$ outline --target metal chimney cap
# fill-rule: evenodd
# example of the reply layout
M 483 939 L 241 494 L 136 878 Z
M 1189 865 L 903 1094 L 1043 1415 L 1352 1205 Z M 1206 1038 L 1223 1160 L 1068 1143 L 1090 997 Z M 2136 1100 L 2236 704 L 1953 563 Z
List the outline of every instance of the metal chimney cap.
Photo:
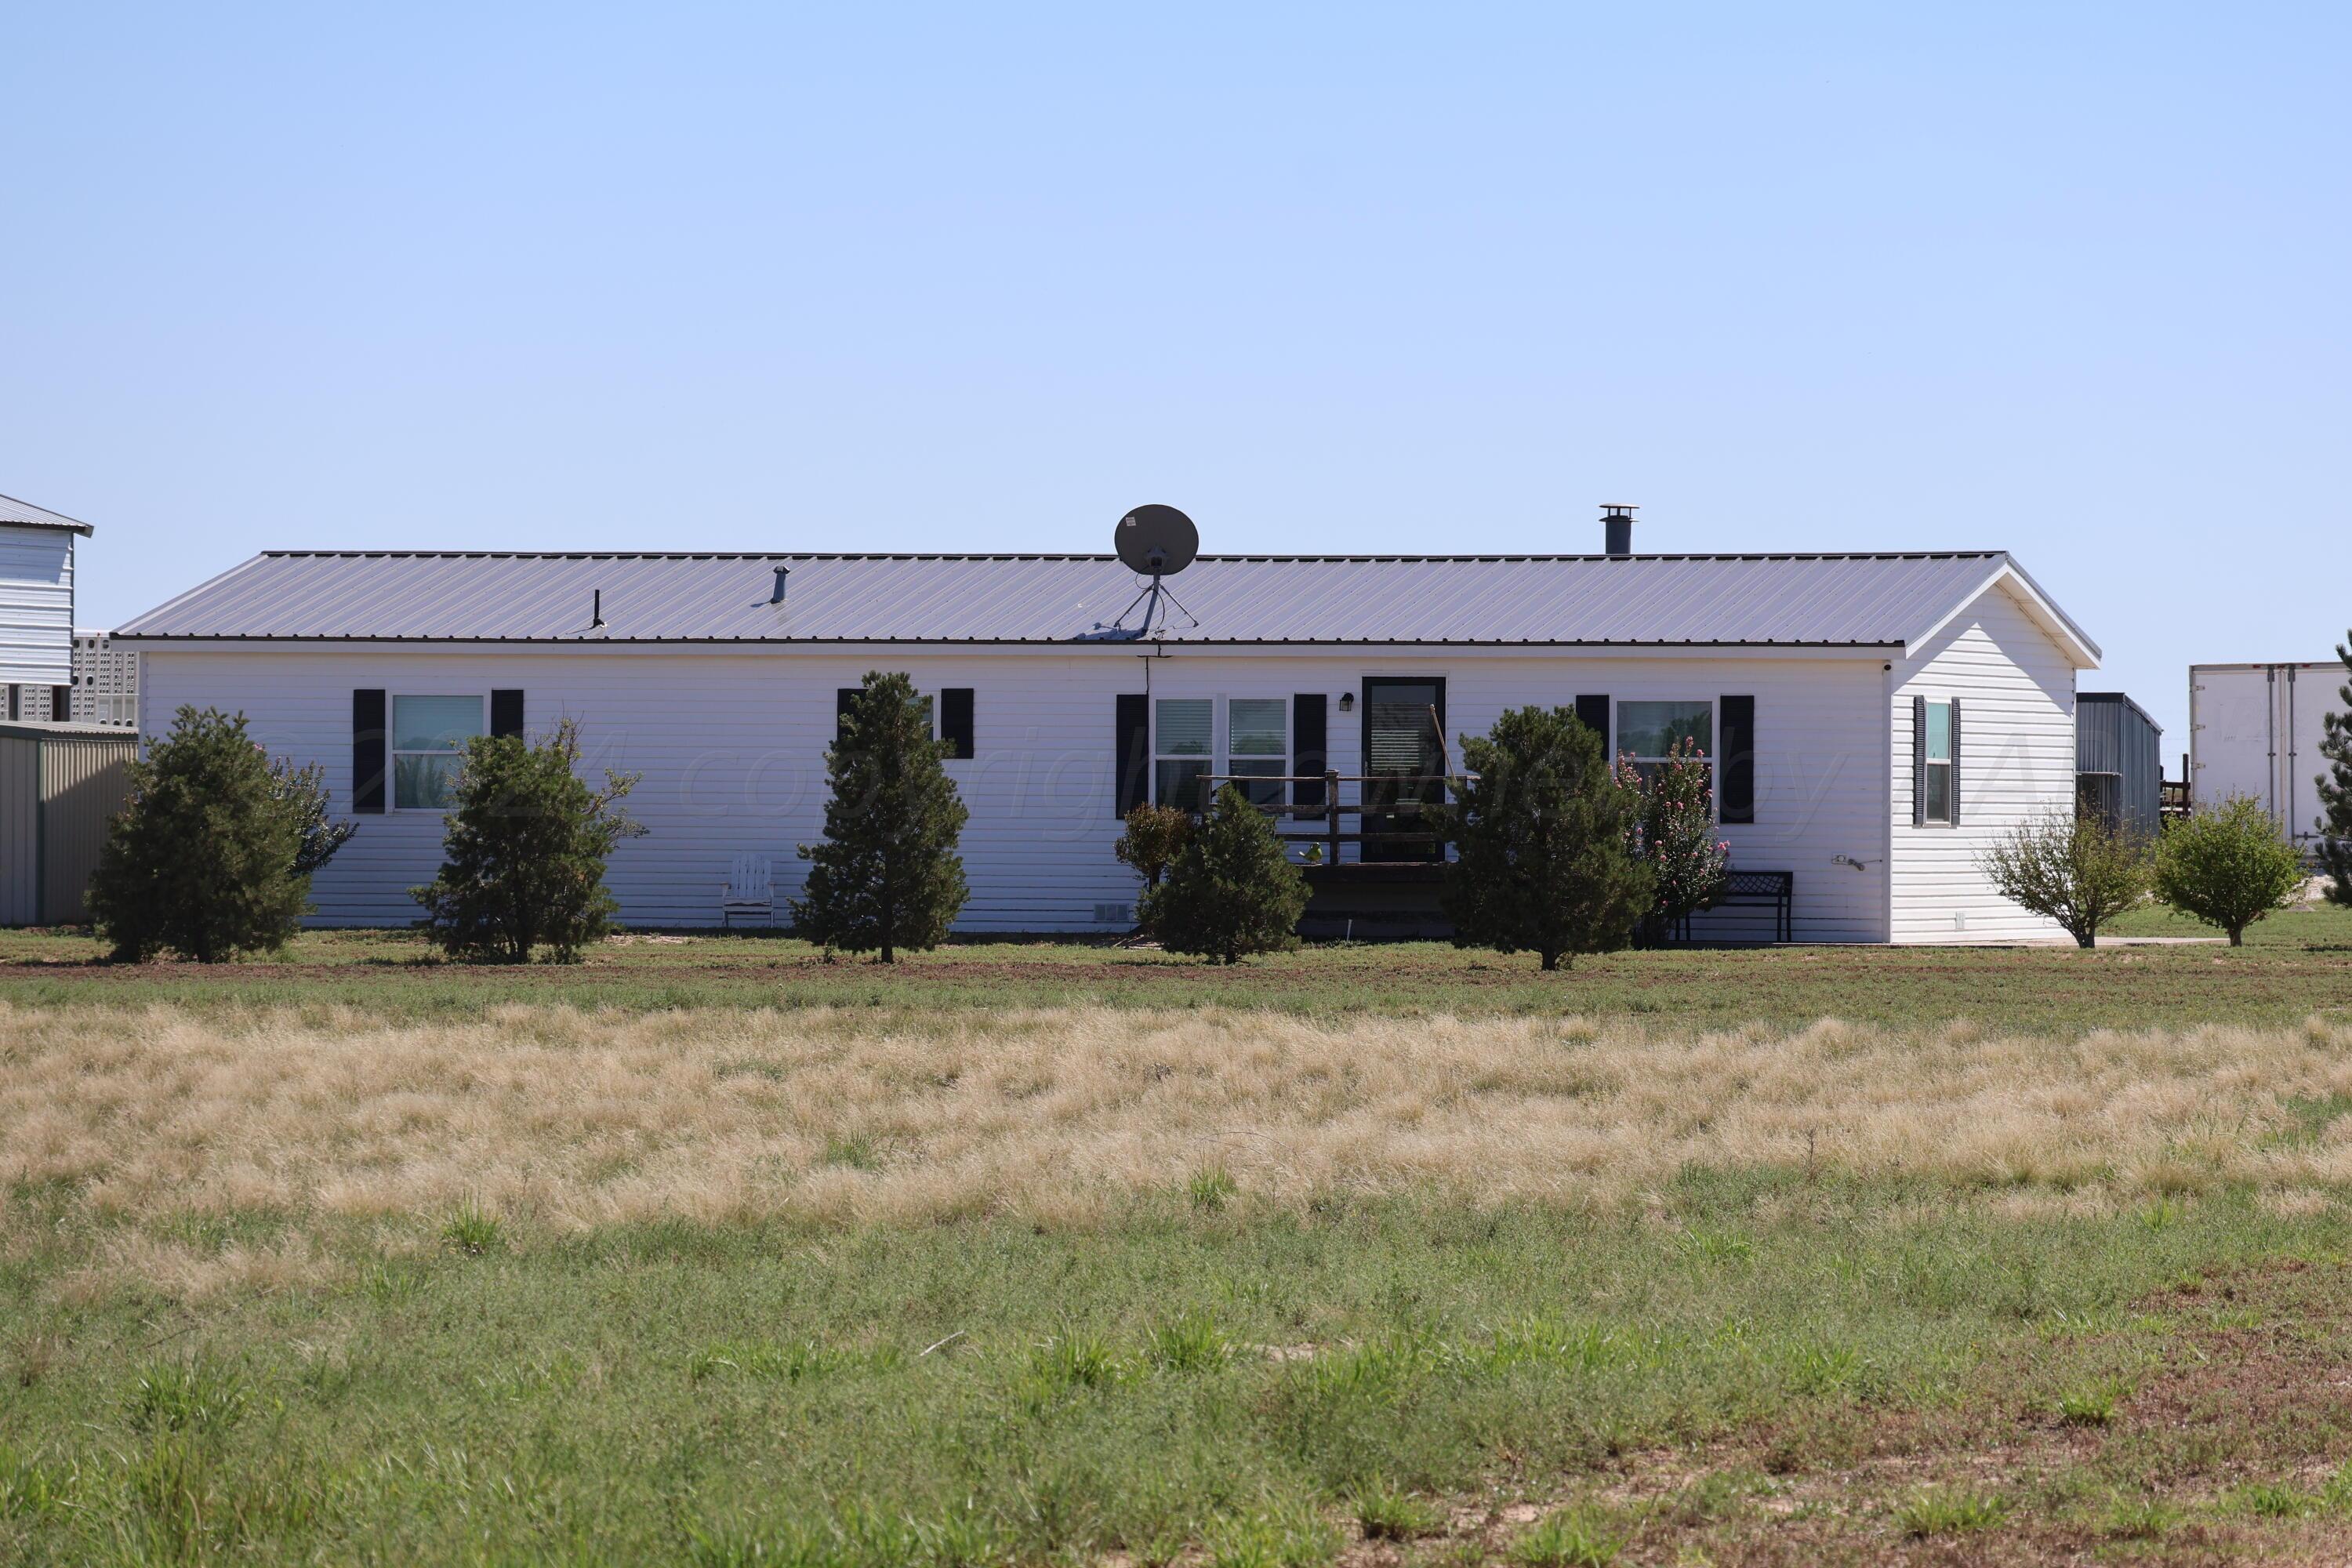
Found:
M 1622 503 L 1603 503 L 1604 552 L 1609 558 L 1619 559 L 1629 557 L 1633 552 L 1632 534 L 1634 520 L 1633 514 L 1638 509 L 1633 505 Z
M 791 568 L 778 564 L 773 569 L 773 588 L 769 603 L 772 605 L 784 603 L 786 595 L 786 581 Z

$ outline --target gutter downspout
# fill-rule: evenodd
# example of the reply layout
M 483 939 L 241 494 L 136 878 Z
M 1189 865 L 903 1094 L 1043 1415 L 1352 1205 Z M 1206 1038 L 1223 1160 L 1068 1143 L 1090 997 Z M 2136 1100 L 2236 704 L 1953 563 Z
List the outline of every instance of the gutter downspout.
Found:
M 1890 946 L 1895 943 L 1895 912 L 1894 898 L 1896 804 L 1892 793 L 1893 762 L 1895 752 L 1893 697 L 1896 686 L 1891 659 L 1883 663 L 1882 688 L 1882 723 L 1884 738 L 1881 761 L 1882 788 L 1881 792 L 1883 865 L 1881 880 L 1885 942 Z

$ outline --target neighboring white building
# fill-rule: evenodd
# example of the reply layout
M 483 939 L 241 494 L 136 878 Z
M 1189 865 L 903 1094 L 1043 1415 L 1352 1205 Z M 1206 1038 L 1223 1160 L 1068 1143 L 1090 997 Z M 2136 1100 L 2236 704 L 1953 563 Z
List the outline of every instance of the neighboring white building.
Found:
M 71 718 L 74 722 L 107 726 L 134 727 L 138 721 L 138 652 L 116 644 L 107 631 L 77 628 L 73 636 Z
M 651 830 L 615 852 L 608 879 L 631 925 L 717 926 L 720 887 L 738 855 L 772 856 L 780 897 L 800 885 L 796 845 L 817 837 L 839 692 L 877 667 L 909 672 L 960 753 L 947 764 L 972 813 L 961 846 L 971 891 L 961 930 L 1072 931 L 1124 924 L 1136 883 L 1110 853 L 1124 806 L 1207 771 L 1293 776 L 1431 772 L 1513 705 L 1571 705 L 1636 754 L 1688 732 L 1723 758 L 1717 801 L 1736 867 L 1793 873 L 1793 932 L 1798 941 L 1943 942 L 2063 936 L 1997 896 L 1975 865 L 1983 844 L 2032 812 L 2073 809 L 2074 679 L 2098 650 L 2006 553 L 1691 556 L 1203 557 L 1171 584 L 1181 598 L 1139 637 L 1129 606 L 1140 584 L 1108 556 L 281 552 L 258 556 L 120 627 L 114 642 L 141 653 L 142 731 L 154 735 L 182 703 L 241 710 L 273 753 L 324 767 L 335 805 L 362 827 L 313 888 L 321 924 L 404 923 L 416 917 L 406 889 L 430 879 L 439 857 L 438 782 L 465 735 L 579 720 L 590 763 L 641 773 L 629 809 Z M 1699 916 L 1699 937 L 1757 934 L 1759 910 Z
M 5 695 L 0 721 L 65 720 L 68 715 L 72 662 L 75 543 L 93 531 L 91 525 L 0 495 L 0 695 Z

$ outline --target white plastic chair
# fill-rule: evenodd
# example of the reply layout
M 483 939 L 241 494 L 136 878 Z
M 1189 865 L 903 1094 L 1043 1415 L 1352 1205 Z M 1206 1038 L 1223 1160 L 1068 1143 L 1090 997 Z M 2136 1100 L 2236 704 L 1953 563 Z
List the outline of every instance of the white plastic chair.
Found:
M 744 853 L 734 858 L 729 881 L 721 889 L 722 930 L 730 926 L 732 919 L 738 916 L 772 918 L 774 904 L 770 856 Z

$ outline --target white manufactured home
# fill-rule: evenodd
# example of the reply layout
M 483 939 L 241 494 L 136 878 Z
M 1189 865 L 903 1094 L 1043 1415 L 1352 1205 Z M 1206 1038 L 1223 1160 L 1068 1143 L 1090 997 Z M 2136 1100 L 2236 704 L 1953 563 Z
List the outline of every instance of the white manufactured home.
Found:
M 590 763 L 641 773 L 630 808 L 650 831 L 615 852 L 608 879 L 630 925 L 715 927 L 730 867 L 744 856 L 770 858 L 780 910 L 803 874 L 794 846 L 816 837 L 840 694 L 872 668 L 906 670 L 932 702 L 971 819 L 961 842 L 971 893 L 962 930 L 1056 932 L 1124 927 L 1136 882 L 1111 855 L 1123 809 L 1143 798 L 1184 799 L 1202 773 L 1281 779 L 1260 793 L 1308 800 L 1328 773 L 1351 805 L 1370 781 L 1442 772 L 1455 738 L 1524 703 L 1571 707 L 1638 760 L 1686 735 L 1718 760 L 1717 806 L 1737 868 L 1790 874 L 1789 935 L 1799 941 L 1936 942 L 2063 937 L 1995 894 L 1975 864 L 1986 841 L 2030 814 L 2074 803 L 2074 680 L 2098 650 L 2006 553 L 1335 557 L 1202 556 L 1136 619 L 1137 577 L 1111 556 L 287 552 L 262 554 L 121 626 L 114 640 L 141 656 L 140 728 L 155 736 L 183 704 L 241 711 L 272 753 L 324 766 L 336 807 L 362 826 L 313 889 L 321 924 L 406 923 L 438 860 L 445 780 L 467 736 L 579 721 Z M 1778 915 L 1743 908 L 1699 916 L 1699 939 L 1773 935 Z M 1342 864 L 1387 850 L 1349 842 Z

